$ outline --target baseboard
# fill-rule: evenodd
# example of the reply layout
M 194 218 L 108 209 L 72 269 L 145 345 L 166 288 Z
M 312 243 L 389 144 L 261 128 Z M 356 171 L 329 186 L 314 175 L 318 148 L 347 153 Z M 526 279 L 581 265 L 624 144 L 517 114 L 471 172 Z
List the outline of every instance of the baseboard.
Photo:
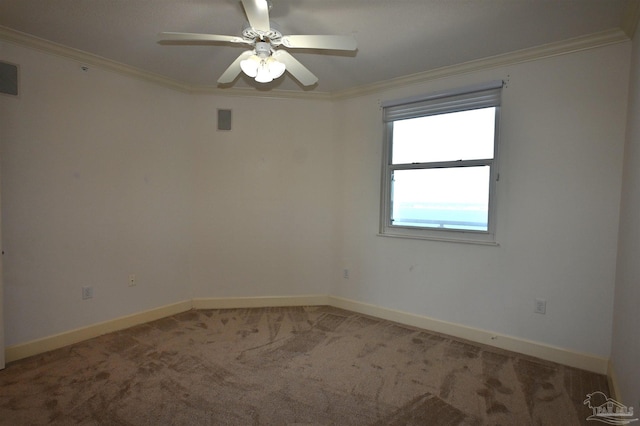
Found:
M 307 295 L 305 296 L 258 297 L 212 298 L 197 298 L 169 305 L 99 323 L 20 344 L 6 347 L 5 352 L 6 362 L 11 362 L 83 341 L 92 338 L 111 332 L 120 330 L 193 309 L 220 309 L 288 306 L 303 306 L 328 305 L 328 295 Z
M 614 399 L 618 401 L 625 401 L 620 391 L 617 378 L 612 361 L 610 359 L 608 363 L 608 368 L 607 375 L 610 394 L 609 396 Z
M 337 297 L 329 296 L 329 305 L 340 308 L 412 326 L 445 334 L 467 340 L 535 357 L 565 365 L 601 374 L 608 374 L 608 359 L 602 358 L 536 342 L 495 333 L 427 317 L 389 309 Z
M 487 345 L 602 374 L 607 374 L 611 383 L 611 392 L 618 395 L 613 367 L 608 359 L 602 358 L 536 342 L 490 332 L 485 330 L 465 326 L 428 317 L 385 308 L 379 306 L 327 295 L 308 295 L 304 296 L 197 298 L 135 314 L 5 348 L 6 361 L 9 362 L 62 347 L 104 334 L 186 311 L 192 309 L 223 309 L 292 306 L 314 306 L 327 305 L 449 335 Z
M 254 297 L 207 298 L 196 298 L 192 300 L 194 309 L 222 309 L 245 308 L 270 307 L 299 306 L 311 306 L 328 305 L 330 297 L 326 295 L 306 295 L 304 296 L 276 296 Z
M 152 321 L 186 311 L 192 309 L 192 300 L 185 301 L 118 318 L 35 340 L 20 344 L 6 347 L 5 350 L 6 362 L 14 361 L 56 349 L 76 343 L 108 333 L 128 328 L 133 326 Z

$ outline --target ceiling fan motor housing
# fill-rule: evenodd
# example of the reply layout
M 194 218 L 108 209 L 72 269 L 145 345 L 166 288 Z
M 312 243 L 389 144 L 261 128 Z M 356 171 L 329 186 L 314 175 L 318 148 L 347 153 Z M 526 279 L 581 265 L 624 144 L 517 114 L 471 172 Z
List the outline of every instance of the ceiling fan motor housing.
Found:
M 271 55 L 271 47 L 269 43 L 267 42 L 256 42 L 255 47 L 256 55 L 259 57 L 263 59 Z
M 256 43 L 262 41 L 270 43 L 275 46 L 282 44 L 282 33 L 277 29 L 277 25 L 271 21 L 270 23 L 271 28 L 267 31 L 257 30 L 249 25 L 245 27 L 242 33 L 243 38 L 248 41 L 251 42 L 255 41 Z

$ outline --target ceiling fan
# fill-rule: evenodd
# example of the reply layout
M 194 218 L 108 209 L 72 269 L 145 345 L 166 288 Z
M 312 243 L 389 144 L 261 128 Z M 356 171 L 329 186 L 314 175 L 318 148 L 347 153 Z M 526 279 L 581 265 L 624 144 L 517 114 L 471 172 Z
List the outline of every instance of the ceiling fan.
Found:
M 286 50 L 279 48 L 284 47 L 290 49 L 313 49 L 355 51 L 357 47 L 356 40 L 351 36 L 327 35 L 283 35 L 275 25 L 269 19 L 270 1 L 264 0 L 241 0 L 244 9 L 249 22 L 248 26 L 242 31 L 242 36 L 172 32 L 162 32 L 160 42 L 178 42 L 182 44 L 214 44 L 219 43 L 248 44 L 252 48 L 240 54 L 237 58 L 218 79 L 219 84 L 231 84 L 242 71 L 260 83 L 267 83 L 283 75 L 285 69 L 304 86 L 311 86 L 318 82 L 318 78 Z

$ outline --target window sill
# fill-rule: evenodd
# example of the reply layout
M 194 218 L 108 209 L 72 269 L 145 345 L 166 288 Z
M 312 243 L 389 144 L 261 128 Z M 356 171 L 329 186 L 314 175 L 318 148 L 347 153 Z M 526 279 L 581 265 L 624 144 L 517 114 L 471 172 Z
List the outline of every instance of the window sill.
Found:
M 411 235 L 395 233 L 378 233 L 377 236 L 383 237 L 398 238 L 411 239 L 426 240 L 446 242 L 478 245 L 493 246 L 498 246 L 500 245 L 497 241 L 477 240 L 466 238 L 440 237 L 435 236 L 419 235 Z

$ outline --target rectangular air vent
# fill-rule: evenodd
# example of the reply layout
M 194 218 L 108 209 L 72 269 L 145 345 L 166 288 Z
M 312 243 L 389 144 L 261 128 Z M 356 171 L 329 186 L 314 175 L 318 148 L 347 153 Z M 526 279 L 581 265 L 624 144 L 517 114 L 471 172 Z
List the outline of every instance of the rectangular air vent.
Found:
M 217 129 L 219 130 L 230 131 L 231 129 L 231 110 L 225 109 L 219 109 L 217 110 L 218 116 L 218 125 Z
M 18 69 L 17 65 L 12 64 L 0 61 L 0 93 L 16 96 L 18 95 Z

